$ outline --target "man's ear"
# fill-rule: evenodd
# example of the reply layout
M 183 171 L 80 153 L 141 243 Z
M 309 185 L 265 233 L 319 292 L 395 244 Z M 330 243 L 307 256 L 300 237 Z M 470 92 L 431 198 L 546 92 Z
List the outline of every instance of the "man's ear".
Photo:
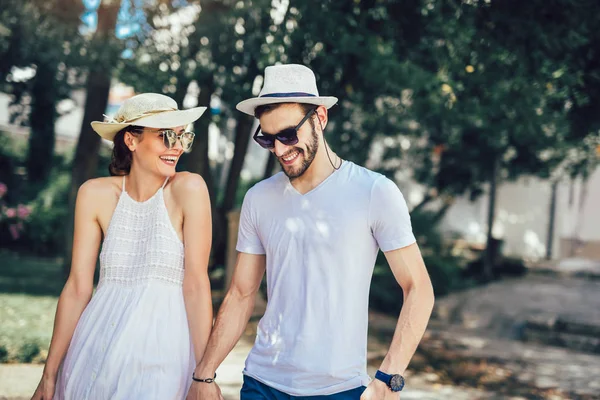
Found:
M 318 120 L 319 125 L 323 130 L 325 129 L 328 122 L 328 111 L 326 107 L 324 106 L 319 106 L 316 110 L 317 117 L 319 121 Z

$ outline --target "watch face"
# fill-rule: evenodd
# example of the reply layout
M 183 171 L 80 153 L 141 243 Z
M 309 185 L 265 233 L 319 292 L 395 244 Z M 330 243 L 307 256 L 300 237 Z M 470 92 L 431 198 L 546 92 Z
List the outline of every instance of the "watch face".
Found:
M 392 377 L 389 383 L 390 388 L 394 391 L 401 391 L 405 384 L 404 379 L 401 375 L 395 374 L 396 375 L 392 375 Z

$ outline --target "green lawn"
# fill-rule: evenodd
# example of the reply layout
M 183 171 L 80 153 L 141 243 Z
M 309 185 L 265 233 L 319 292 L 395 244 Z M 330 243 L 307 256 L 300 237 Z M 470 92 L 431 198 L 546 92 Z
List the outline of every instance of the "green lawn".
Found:
M 51 337 L 57 301 L 63 284 L 60 260 L 32 258 L 2 251 L 0 255 L 0 362 L 41 362 L 45 359 Z
M 13 362 L 43 362 L 46 357 L 52 333 L 57 301 L 64 284 L 62 268 L 62 261 L 58 259 L 43 259 L 20 255 L 0 250 L 0 363 Z M 222 292 L 213 285 L 213 304 L 216 310 L 222 298 Z

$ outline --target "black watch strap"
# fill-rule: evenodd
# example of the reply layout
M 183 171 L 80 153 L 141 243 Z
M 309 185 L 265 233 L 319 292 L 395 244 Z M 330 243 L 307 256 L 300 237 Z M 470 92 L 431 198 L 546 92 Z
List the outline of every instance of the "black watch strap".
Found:
M 213 378 L 208 378 L 204 379 L 196 378 L 193 372 L 192 376 L 192 380 L 196 382 L 208 383 L 212 383 L 215 381 L 216 377 L 216 371 Z

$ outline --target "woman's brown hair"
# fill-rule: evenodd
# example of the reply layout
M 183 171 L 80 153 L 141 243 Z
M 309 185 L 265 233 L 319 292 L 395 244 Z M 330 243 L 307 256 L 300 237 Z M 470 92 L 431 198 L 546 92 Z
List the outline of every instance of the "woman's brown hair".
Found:
M 108 167 L 110 175 L 115 176 L 119 176 L 128 175 L 130 171 L 132 162 L 132 153 L 125 143 L 124 139 L 127 132 L 137 135 L 142 133 L 144 128 L 140 126 L 131 125 L 120 130 L 114 137 L 113 142 L 114 143 L 111 162 Z

